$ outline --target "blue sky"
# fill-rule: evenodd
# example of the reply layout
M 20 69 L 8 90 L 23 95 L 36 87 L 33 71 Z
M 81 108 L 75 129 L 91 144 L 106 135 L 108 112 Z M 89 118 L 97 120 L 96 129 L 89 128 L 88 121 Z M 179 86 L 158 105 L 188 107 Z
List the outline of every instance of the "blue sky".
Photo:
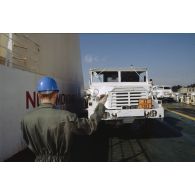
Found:
M 148 67 L 149 71 L 149 75 L 153 80 L 155 84 L 160 84 L 177 85 L 175 84 L 186 85 L 195 83 L 195 34 L 133 34 L 80 34 L 80 38 L 81 56 L 82 64 L 85 86 L 87 86 L 88 80 L 88 72 L 89 68 L 94 67 L 126 67 L 132 64 L 132 65 L 142 67 Z

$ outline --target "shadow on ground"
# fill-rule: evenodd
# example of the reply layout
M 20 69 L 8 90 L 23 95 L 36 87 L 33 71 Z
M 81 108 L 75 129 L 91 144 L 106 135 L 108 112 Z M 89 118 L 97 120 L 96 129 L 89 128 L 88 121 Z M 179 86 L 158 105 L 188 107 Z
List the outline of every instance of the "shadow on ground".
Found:
M 6 162 L 33 162 L 35 160 L 35 156 L 28 148 L 16 154 L 10 158 L 5 161 Z
M 125 125 L 118 127 L 107 125 L 102 124 L 99 129 L 94 135 L 90 136 L 86 136 L 80 137 L 82 136 L 75 137 L 73 150 L 72 151 L 72 161 L 100 162 L 104 162 L 108 161 L 109 149 L 109 140 L 115 138 L 119 138 L 120 142 L 124 140 L 136 140 L 138 144 L 140 139 L 145 139 L 158 138 L 156 139 L 166 138 L 181 137 L 182 135 L 181 130 L 179 131 L 167 123 L 164 123 L 158 120 L 147 120 L 147 122 L 141 121 L 143 122 L 137 121 L 133 124 L 129 125 Z M 172 119 L 172 123 L 175 125 L 181 120 Z

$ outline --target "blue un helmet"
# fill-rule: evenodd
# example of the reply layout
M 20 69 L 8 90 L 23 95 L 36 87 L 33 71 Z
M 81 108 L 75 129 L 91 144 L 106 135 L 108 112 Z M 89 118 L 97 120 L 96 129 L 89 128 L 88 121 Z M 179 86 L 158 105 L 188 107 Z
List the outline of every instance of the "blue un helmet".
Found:
M 49 94 L 53 92 L 59 92 L 59 90 L 56 82 L 53 78 L 45 76 L 46 77 L 42 77 L 38 82 L 37 87 L 37 91 L 38 93 Z

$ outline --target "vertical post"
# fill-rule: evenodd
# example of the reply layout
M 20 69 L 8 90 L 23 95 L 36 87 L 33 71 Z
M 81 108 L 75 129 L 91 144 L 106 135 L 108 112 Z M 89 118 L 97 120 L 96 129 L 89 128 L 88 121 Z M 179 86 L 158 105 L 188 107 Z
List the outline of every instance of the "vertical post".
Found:
M 12 51 L 13 47 L 12 49 L 13 45 L 13 41 L 12 37 L 13 39 L 12 33 L 9 33 L 8 37 L 7 50 L 6 59 L 5 64 L 6 66 L 10 66 L 11 65 L 12 67 Z
M 146 81 L 148 84 L 148 70 L 146 70 Z
M 91 85 L 93 81 L 93 77 L 92 79 L 93 75 L 92 76 L 93 72 L 91 71 L 89 72 L 90 76 L 90 81 L 89 85 Z
M 121 82 L 121 71 L 118 71 L 118 81 Z

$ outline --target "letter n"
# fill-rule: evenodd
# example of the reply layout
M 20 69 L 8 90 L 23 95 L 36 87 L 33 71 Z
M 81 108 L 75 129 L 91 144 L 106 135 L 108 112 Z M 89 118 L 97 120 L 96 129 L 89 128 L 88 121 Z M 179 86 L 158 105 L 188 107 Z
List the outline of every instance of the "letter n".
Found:
M 26 109 L 29 109 L 29 101 L 34 109 L 35 105 L 36 107 L 36 94 L 37 93 L 33 92 L 33 99 L 31 96 L 29 92 L 30 91 L 26 91 Z

